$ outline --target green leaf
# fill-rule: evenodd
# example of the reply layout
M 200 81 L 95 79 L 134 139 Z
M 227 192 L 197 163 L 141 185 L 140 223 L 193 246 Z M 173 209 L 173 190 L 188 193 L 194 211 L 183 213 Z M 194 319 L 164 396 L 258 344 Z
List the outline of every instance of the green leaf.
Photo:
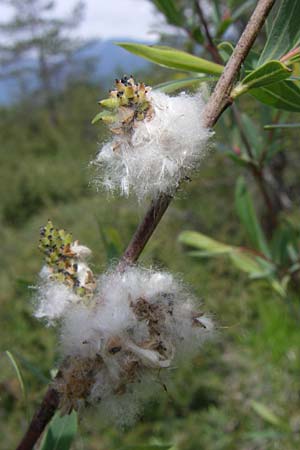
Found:
M 184 16 L 183 18 L 181 11 L 177 10 L 177 6 L 174 2 L 167 0 L 153 0 L 153 2 L 157 8 L 159 10 L 163 13 L 166 18 L 168 23 L 179 27 L 183 25 L 184 23 Z
M 188 231 L 184 231 L 179 236 L 179 242 L 192 247 L 199 248 L 201 251 L 190 252 L 190 255 L 196 257 L 212 257 L 227 254 L 238 269 L 247 273 L 252 278 L 260 278 L 269 277 L 274 271 L 274 265 L 265 260 L 246 248 L 227 245 L 206 236 L 198 232 Z
M 231 56 L 234 50 L 234 47 L 231 42 L 227 41 L 224 41 L 219 44 L 218 45 L 217 47 L 221 57 L 225 64 L 227 62 Z
M 271 29 L 265 46 L 260 57 L 258 65 L 260 65 L 266 61 L 274 59 L 279 59 L 288 52 L 298 45 L 300 41 L 300 28 L 299 24 L 300 12 L 300 2 L 297 0 L 281 0 L 279 8 Z
M 252 253 L 247 249 L 243 249 L 236 246 L 230 254 L 231 260 L 236 267 L 240 270 L 248 274 L 251 279 L 255 279 L 268 277 L 272 274 L 274 269 L 273 265 L 267 262 L 261 258 Z
M 269 408 L 260 402 L 254 401 L 254 399 L 251 403 L 251 405 L 254 411 L 262 418 L 269 423 L 273 425 L 281 427 L 282 426 L 282 422 L 280 418 L 273 413 Z
M 179 50 L 163 46 L 150 46 L 141 44 L 121 42 L 116 44 L 128 51 L 136 55 L 144 58 L 152 62 L 162 66 L 177 70 L 200 73 L 204 73 L 216 75 L 221 75 L 224 68 L 223 66 Z
M 155 90 L 158 90 L 167 93 L 172 93 L 178 90 L 189 88 L 194 88 L 198 86 L 200 84 L 207 81 L 210 81 L 214 78 L 206 76 L 199 77 L 201 76 L 197 77 L 183 78 L 182 79 L 174 80 L 159 84 L 154 87 Z
M 47 430 L 47 432 L 43 440 L 40 450 L 68 450 L 70 449 L 75 436 L 77 432 L 77 415 L 74 410 L 70 415 L 66 415 L 62 417 L 57 412 L 51 421 Z
M 11 352 L 7 350 L 5 353 L 8 358 L 10 361 L 16 373 L 17 378 L 20 385 L 21 390 L 23 398 L 25 404 L 26 406 L 27 400 L 27 394 L 26 392 L 24 380 L 20 370 L 16 361 L 14 357 Z
M 287 111 L 300 112 L 300 90 L 298 86 L 293 82 L 289 80 L 285 80 L 268 86 L 255 89 L 251 89 L 250 94 L 254 97 L 261 102 L 277 109 L 281 109 Z
M 235 98 L 251 89 L 255 89 L 272 84 L 279 82 L 284 80 L 290 76 L 292 71 L 287 66 L 283 64 L 278 61 L 269 61 L 264 64 L 256 69 L 250 72 L 241 82 L 236 85 L 232 91 L 231 96 Z
M 255 51 L 251 49 L 248 54 L 244 62 L 243 61 L 243 66 L 244 66 L 246 70 L 251 71 L 255 69 L 257 65 L 258 60 L 260 55 Z
M 179 240 L 182 244 L 194 247 L 201 249 L 205 249 L 208 253 L 206 254 L 213 255 L 227 254 L 232 251 L 232 247 L 215 240 L 205 235 L 198 232 L 190 231 L 183 231 L 179 236 Z
M 247 85 L 249 89 L 261 87 L 281 81 L 287 78 L 292 74 L 292 70 L 282 63 L 278 61 L 269 61 L 264 64 L 260 66 L 256 69 L 250 72 L 242 81 L 242 83 Z
M 257 276 L 260 272 L 260 267 L 256 260 L 252 255 L 250 256 L 247 254 L 235 252 L 230 254 L 230 257 L 234 265 L 240 270 L 249 274 L 254 274 Z
M 300 128 L 300 123 L 279 123 L 275 124 L 269 124 L 264 126 L 264 128 L 265 130 L 281 128 Z
M 235 204 L 236 210 L 239 216 L 240 220 L 245 228 L 251 242 L 258 250 L 268 257 L 270 257 L 270 250 L 263 232 L 261 227 L 258 221 L 253 203 L 250 195 L 247 189 L 246 183 L 244 177 L 240 176 L 237 181 L 235 192 Z

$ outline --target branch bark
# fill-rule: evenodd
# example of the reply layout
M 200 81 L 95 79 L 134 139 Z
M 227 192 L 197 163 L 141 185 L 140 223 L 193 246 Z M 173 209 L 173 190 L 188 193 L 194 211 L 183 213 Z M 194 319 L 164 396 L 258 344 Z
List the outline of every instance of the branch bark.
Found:
M 17 448 L 17 450 L 28 450 L 32 449 L 40 437 L 43 431 L 52 418 L 54 414 L 58 408 L 59 402 L 59 394 L 54 388 L 50 386 L 47 391 L 43 399 L 41 404 L 38 409 L 34 415 L 27 431 L 24 437 Z
M 275 0 L 259 0 L 257 5 L 229 60 L 219 80 L 213 93 L 210 98 L 205 110 L 206 120 L 205 126 L 212 127 L 216 122 L 222 113 L 233 101 L 230 97 L 230 92 L 242 63 L 248 54 L 271 9 L 275 2 Z
M 259 0 L 255 9 L 245 29 L 238 42 L 236 47 L 223 72 L 205 108 L 204 117 L 204 126 L 208 128 L 213 127 L 224 110 L 233 103 L 230 97 L 230 91 L 241 66 L 265 21 L 266 18 L 276 0 Z M 172 197 L 161 194 L 157 199 L 153 201 L 144 218 L 138 227 L 134 235 L 118 265 L 118 269 L 122 270 L 126 265 L 134 263 L 137 260 L 145 246 L 152 235 L 172 200 Z M 32 450 L 35 444 L 43 432 L 58 407 L 59 401 L 59 395 L 53 387 L 49 387 L 41 404 L 34 416 L 25 435 L 16 450 Z
M 252 46 L 270 11 L 276 0 L 260 0 L 257 5 L 226 66 L 205 108 L 204 117 L 204 126 L 209 128 L 213 127 L 224 110 L 233 103 L 229 94 L 239 70 L 243 62 Z M 119 266 L 121 269 L 126 264 L 134 263 L 138 258 L 150 238 L 172 199 L 170 196 L 162 195 L 153 202 L 124 253 Z
M 241 119 L 241 114 L 236 104 L 232 104 L 232 113 L 247 153 L 250 159 L 249 168 L 252 175 L 255 180 L 260 191 L 267 210 L 267 214 L 265 214 L 263 223 L 267 236 L 271 238 L 278 222 L 278 215 L 282 208 L 283 204 L 280 198 L 280 192 L 278 193 L 276 189 L 270 190 L 265 175 L 266 170 L 261 163 L 261 167 L 257 167 L 252 161 L 254 157 L 251 145 L 245 132 Z M 196 0 L 195 4 L 198 15 L 206 36 L 206 47 L 212 58 L 217 63 L 222 62 L 218 49 L 214 43 L 209 30 L 208 24 L 201 8 L 201 0 Z M 272 177 L 271 169 L 268 170 L 271 177 Z M 299 52 L 299 48 L 294 50 Z M 263 158 L 262 156 L 261 162 L 263 162 Z

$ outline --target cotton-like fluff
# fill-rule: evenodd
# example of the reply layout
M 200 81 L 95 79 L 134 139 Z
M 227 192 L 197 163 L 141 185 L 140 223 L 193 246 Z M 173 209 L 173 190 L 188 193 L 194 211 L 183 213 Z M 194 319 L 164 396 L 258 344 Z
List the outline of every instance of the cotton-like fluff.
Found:
M 67 306 L 71 304 L 80 302 L 80 298 L 75 294 L 66 286 L 62 283 L 50 280 L 41 283 L 37 289 L 36 304 L 36 309 L 34 314 L 36 318 L 41 319 L 45 319 L 48 324 L 52 324 L 52 322 L 60 318 L 64 313 Z
M 109 191 L 117 191 L 126 196 L 133 192 L 141 202 L 145 197 L 155 198 L 159 193 L 174 194 L 181 180 L 190 174 L 192 170 L 198 167 L 200 162 L 205 155 L 209 146 L 208 142 L 211 135 L 210 131 L 202 125 L 203 117 L 204 102 L 200 94 L 192 96 L 183 93 L 175 97 L 171 97 L 161 92 L 147 88 L 144 99 L 147 103 L 142 117 L 137 116 L 135 103 L 119 107 L 114 117 L 105 115 L 104 120 L 109 118 L 110 128 L 114 135 L 113 139 L 105 144 L 99 152 L 94 162 L 99 169 L 99 176 L 95 181 Z M 128 81 L 119 80 L 118 94 L 128 85 Z M 128 114 L 124 114 L 124 109 L 132 111 L 132 107 L 135 111 L 128 120 Z
M 212 334 L 213 324 L 211 319 L 199 311 L 199 304 L 186 288 L 169 273 L 134 267 L 122 273 L 112 271 L 99 277 L 92 304 L 70 305 L 63 315 L 60 330 L 62 355 L 68 363 L 56 385 L 61 395 L 61 408 L 66 413 L 72 408 L 78 409 L 85 404 L 99 404 L 103 417 L 108 423 L 113 421 L 120 426 L 132 424 L 139 416 L 146 400 L 163 392 L 163 386 L 179 364 L 192 358 L 198 353 L 202 343 Z
M 212 335 L 213 321 L 201 312 L 199 303 L 183 284 L 168 273 L 139 267 L 129 267 L 123 271 L 111 270 L 94 279 L 85 261 L 90 252 L 62 230 L 55 230 L 50 221 L 42 231 L 40 247 L 46 258 L 46 265 L 42 272 L 43 279 L 39 288 L 39 300 L 35 314 L 39 318 L 47 319 L 50 325 L 57 325 L 59 334 L 62 364 L 53 385 L 59 393 L 60 401 L 59 407 L 62 413 L 69 413 L 72 409 L 79 410 L 88 405 L 99 405 L 101 420 L 121 426 L 133 424 L 138 418 L 146 401 L 156 395 L 163 393 L 163 386 L 167 384 L 175 368 L 197 355 L 204 341 Z M 79 271 L 84 270 L 84 277 Z

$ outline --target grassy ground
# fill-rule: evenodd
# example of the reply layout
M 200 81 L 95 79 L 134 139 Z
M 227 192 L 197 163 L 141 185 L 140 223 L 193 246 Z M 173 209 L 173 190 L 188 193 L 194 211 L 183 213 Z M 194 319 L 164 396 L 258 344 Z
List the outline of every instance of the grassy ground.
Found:
M 87 411 L 81 418 L 74 450 L 135 449 L 138 445 L 171 443 L 176 450 L 268 450 L 274 449 L 295 450 L 300 444 L 299 371 L 300 367 L 299 350 L 300 335 L 299 322 L 292 310 L 297 300 L 291 298 L 291 304 L 285 304 L 262 285 L 252 285 L 223 259 L 199 261 L 188 256 L 176 239 L 182 229 L 194 229 L 233 243 L 243 238 L 233 211 L 233 187 L 236 174 L 234 167 L 215 151 L 204 163 L 201 171 L 177 198 L 163 220 L 142 257 L 142 262 L 165 268 L 180 275 L 204 301 L 206 310 L 214 315 L 219 328 L 215 340 L 206 345 L 193 365 L 177 370 L 166 392 L 162 387 L 159 402 L 147 405 L 141 421 L 132 429 L 121 431 L 103 427 L 98 410 Z M 32 290 L 27 287 L 35 284 L 41 261 L 37 246 L 39 227 L 51 218 L 54 223 L 71 231 L 76 238 L 93 249 L 95 271 L 102 271 L 107 265 L 107 250 L 101 237 L 102 233 L 118 233 L 120 241 L 124 247 L 143 213 L 143 207 L 137 209 L 134 201 L 107 197 L 89 184 L 91 173 L 88 163 L 96 149 L 96 132 L 89 124 L 99 92 L 81 86 L 66 94 L 59 108 L 59 123 L 55 131 L 46 114 L 40 111 L 24 118 L 23 112 L 2 112 L 0 128 L 2 139 L 0 178 L 1 194 L 1 218 L 0 305 L 1 309 L 0 330 L 1 353 L 0 370 L 0 449 L 13 450 L 25 429 L 28 418 L 40 400 L 51 370 L 58 362 L 56 332 L 46 328 L 32 317 Z M 23 374 L 27 398 L 25 402 L 15 372 L 4 353 L 6 349 L 13 353 Z

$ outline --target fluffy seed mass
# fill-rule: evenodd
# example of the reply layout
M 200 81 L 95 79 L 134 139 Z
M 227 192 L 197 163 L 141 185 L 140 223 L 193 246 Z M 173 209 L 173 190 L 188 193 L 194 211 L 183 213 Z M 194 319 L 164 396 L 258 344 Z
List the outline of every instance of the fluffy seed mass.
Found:
M 179 364 L 192 358 L 197 354 L 202 343 L 212 334 L 213 324 L 211 319 L 199 310 L 199 303 L 184 286 L 169 273 L 138 267 L 130 267 L 122 272 L 111 270 L 95 279 L 91 292 L 89 269 L 84 261 L 89 253 L 88 249 L 70 241 L 70 235 L 65 238 L 61 230 L 54 230 L 50 222 L 47 229 L 49 243 L 42 238 L 41 248 L 46 255 L 48 263 L 41 273 L 42 279 L 39 286 L 35 316 L 45 320 L 51 325 L 57 325 L 59 331 L 61 355 L 63 362 L 59 373 L 55 381 L 55 386 L 60 394 L 60 408 L 63 413 L 68 413 L 73 409 L 79 410 L 87 405 L 99 404 L 102 420 L 122 426 L 133 424 L 137 419 L 146 400 L 162 392 L 173 371 Z M 75 281 L 79 279 L 78 272 L 78 259 L 84 267 L 84 275 L 81 282 L 70 283 L 70 273 L 77 269 Z M 51 237 L 54 233 L 61 247 L 56 248 Z
M 184 177 L 188 176 L 193 169 L 197 168 L 201 160 L 206 153 L 211 132 L 202 125 L 204 102 L 201 95 L 192 96 L 183 93 L 175 97 L 171 97 L 161 92 L 153 91 L 148 87 L 143 92 L 143 106 L 136 106 L 136 100 L 126 100 L 126 105 L 116 106 L 114 116 L 103 115 L 102 120 L 107 122 L 108 118 L 113 124 L 110 128 L 114 135 L 111 141 L 107 142 L 100 150 L 94 162 L 99 169 L 98 184 L 103 186 L 109 191 L 117 191 L 126 196 L 133 192 L 141 202 L 145 197 L 153 198 L 160 193 L 173 194 Z M 124 99 L 123 89 L 129 89 L 127 80 L 123 88 L 119 80 L 117 95 Z M 140 108 L 144 109 L 141 117 Z M 135 82 L 132 78 L 130 86 Z

